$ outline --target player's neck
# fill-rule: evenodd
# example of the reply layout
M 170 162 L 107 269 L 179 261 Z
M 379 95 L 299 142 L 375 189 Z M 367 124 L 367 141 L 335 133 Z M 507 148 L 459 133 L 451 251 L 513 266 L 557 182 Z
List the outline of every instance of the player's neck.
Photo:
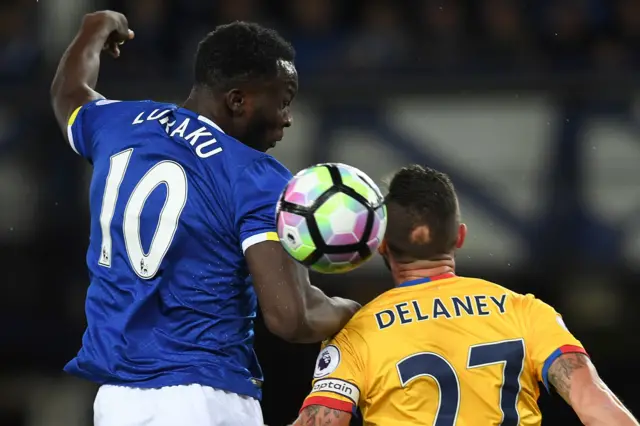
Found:
M 212 102 L 210 93 L 205 96 L 201 93 L 201 89 L 194 87 L 191 91 L 188 98 L 183 102 L 182 107 L 198 114 L 216 123 L 225 133 L 229 134 L 229 125 L 227 120 L 214 102 Z
M 397 285 L 410 281 L 428 278 L 448 273 L 455 273 L 455 259 L 449 256 L 443 259 L 433 260 L 421 260 L 408 263 L 396 264 L 393 271 L 394 279 Z

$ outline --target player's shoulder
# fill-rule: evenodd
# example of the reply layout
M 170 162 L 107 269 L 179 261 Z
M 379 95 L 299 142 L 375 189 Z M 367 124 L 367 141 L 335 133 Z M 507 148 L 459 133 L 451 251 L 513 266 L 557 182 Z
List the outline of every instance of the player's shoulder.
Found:
M 266 153 L 262 153 L 262 156 L 258 157 L 252 162 L 252 166 L 256 169 L 260 170 L 264 170 L 270 173 L 287 179 L 288 180 L 292 178 L 292 174 L 289 169 L 274 157 Z
M 536 297 L 529 294 L 525 295 L 521 294 L 494 282 L 480 278 L 472 277 L 456 276 L 446 279 L 451 281 L 449 285 L 443 286 L 438 290 L 437 296 L 441 297 L 446 296 L 458 296 L 470 295 L 468 296 L 484 295 L 488 297 L 506 295 L 510 303 L 525 304 Z M 353 318 L 353 322 L 359 322 L 382 309 L 386 309 L 390 305 L 418 297 L 428 288 L 429 284 L 424 284 L 428 287 L 420 286 L 416 286 L 396 288 L 391 289 L 381 294 L 362 307 Z
M 393 296 L 393 288 L 379 295 L 375 298 L 361 307 L 354 315 L 345 326 L 344 329 L 358 334 L 361 336 L 365 336 L 371 332 L 376 332 L 377 328 L 372 327 L 373 322 L 372 319 L 377 312 L 386 309 L 397 301 Z
M 194 112 L 183 108 L 178 108 L 177 114 L 193 120 L 194 119 L 208 131 L 214 135 L 218 144 L 223 147 L 224 156 L 229 169 L 233 174 L 244 175 L 251 174 L 266 175 L 280 175 L 287 176 L 288 180 L 291 176 L 290 171 L 282 164 L 272 156 L 266 153 L 257 150 L 245 144 L 233 137 L 225 133 L 223 129 L 210 119 Z
M 533 310 L 554 310 L 553 307 L 531 293 L 521 293 L 514 291 L 496 283 L 483 279 L 464 277 L 464 282 L 477 293 L 483 293 L 489 296 L 500 294 L 506 294 L 508 304 L 512 306 L 516 311 L 525 314 Z
M 236 180 L 244 182 L 250 181 L 267 185 L 278 182 L 280 184 L 285 184 L 293 177 L 288 168 L 271 155 L 257 151 L 231 138 L 225 146 L 232 146 L 233 151 L 228 153 L 227 157 L 230 164 L 230 169 Z
M 256 169 L 260 169 L 266 171 L 283 172 L 290 173 L 288 169 L 275 158 L 269 154 L 256 150 L 250 147 L 230 136 L 224 134 L 220 137 L 230 149 L 232 153 L 231 159 L 237 169 L 242 170 L 247 168 Z
M 528 293 L 525 294 L 517 292 L 494 282 L 480 278 L 472 277 L 459 277 L 461 285 L 469 288 L 475 294 L 483 293 L 489 296 L 500 294 L 506 294 L 510 303 L 522 307 L 530 305 L 532 303 L 543 303 L 532 294 Z
M 104 111 L 142 111 L 147 110 L 156 112 L 154 116 L 160 113 L 167 114 L 168 112 L 177 108 L 176 104 L 162 102 L 158 102 L 150 100 L 132 100 L 101 99 L 90 102 L 78 108 L 80 109 L 90 109 Z
M 495 282 L 480 278 L 476 277 L 458 277 L 459 281 L 459 286 L 467 287 L 472 290 L 476 293 L 480 292 L 508 294 L 509 296 L 516 297 L 520 297 L 521 295 L 514 291 Z
M 118 125 L 120 122 L 128 124 L 138 124 L 148 121 L 158 120 L 178 107 L 174 104 L 157 102 L 149 100 L 144 100 L 126 101 L 111 99 L 98 99 L 85 104 L 77 108 L 71 116 L 69 121 L 69 125 L 73 125 L 77 117 L 82 116 L 84 120 L 99 125 Z

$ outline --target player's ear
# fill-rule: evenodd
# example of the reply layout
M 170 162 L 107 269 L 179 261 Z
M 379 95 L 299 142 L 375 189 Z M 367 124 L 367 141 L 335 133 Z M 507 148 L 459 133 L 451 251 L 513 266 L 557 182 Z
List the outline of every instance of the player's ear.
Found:
M 239 89 L 230 89 L 226 94 L 225 98 L 227 106 L 234 116 L 238 116 L 243 115 L 245 106 L 245 94 Z
M 383 240 L 379 246 L 378 249 L 378 253 L 385 258 L 387 249 L 386 239 L 383 239 Z
M 378 252 L 382 257 L 385 264 L 385 265 L 389 271 L 392 271 L 391 265 L 389 260 L 387 243 L 385 238 L 381 243 L 378 248 Z
M 458 235 L 456 243 L 456 248 L 458 249 L 462 248 L 463 245 L 467 234 L 467 228 L 466 224 L 462 223 L 460 223 L 458 231 Z

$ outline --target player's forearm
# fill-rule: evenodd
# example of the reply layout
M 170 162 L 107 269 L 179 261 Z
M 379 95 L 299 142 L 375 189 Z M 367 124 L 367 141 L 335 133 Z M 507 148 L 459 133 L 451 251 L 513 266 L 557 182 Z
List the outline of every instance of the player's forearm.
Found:
M 316 287 L 311 287 L 306 291 L 306 297 L 299 303 L 291 302 L 283 302 L 283 306 L 287 306 L 287 309 L 279 311 L 269 311 L 263 307 L 263 314 L 268 330 L 291 343 L 318 343 L 334 335 L 344 326 L 355 310 L 349 311 L 347 307 L 337 299 L 330 298 Z
M 58 121 L 65 122 L 69 115 L 75 108 L 92 99 L 100 97 L 94 90 L 98 80 L 100 64 L 100 55 L 103 47 L 112 29 L 105 25 L 99 28 L 89 28 L 83 22 L 83 27 L 65 52 L 61 59 L 51 87 L 51 95 Z
M 638 423 L 631 414 L 611 391 L 607 387 L 600 379 L 599 383 L 590 386 L 573 388 L 569 397 L 569 402 L 584 425 L 589 426 L 610 426 L 614 425 L 627 426 L 638 426 Z
M 319 289 L 310 284 L 308 270 L 292 260 L 278 241 L 265 241 L 249 247 L 244 254 L 254 282 L 254 286 L 267 328 L 276 335 L 291 343 L 316 343 L 334 335 L 342 328 L 359 307 L 358 303 L 338 298 L 329 298 Z
M 56 91 L 72 91 L 84 86 L 94 89 L 98 80 L 100 64 L 100 56 L 102 49 L 109 34 L 109 28 L 103 27 L 96 32 L 90 32 L 83 28 L 69 46 L 63 55 L 59 65 L 53 86 L 59 90 Z
M 353 306 L 346 303 L 346 300 L 338 298 L 330 298 L 318 288 L 314 286 L 310 286 L 306 297 L 305 334 L 298 343 L 314 343 L 322 341 L 333 336 L 339 332 L 354 314 L 355 310 Z
M 637 422 L 630 413 L 602 380 L 590 360 L 585 354 L 577 353 L 568 353 L 562 355 L 555 360 L 549 369 L 549 381 L 564 400 L 571 405 L 573 409 L 583 423 L 588 426 L 608 426 L 613 425 L 638 426 Z
M 347 426 L 350 422 L 352 415 L 349 413 L 318 405 L 310 405 L 302 410 L 298 418 L 291 426 L 323 425 Z

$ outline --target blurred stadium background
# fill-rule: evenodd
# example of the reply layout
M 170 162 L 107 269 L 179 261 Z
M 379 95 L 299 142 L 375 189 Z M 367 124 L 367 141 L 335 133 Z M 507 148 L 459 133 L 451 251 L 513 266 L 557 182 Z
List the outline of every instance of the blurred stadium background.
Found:
M 340 161 L 359 167 L 379 182 L 407 162 L 423 163 L 450 173 L 460 193 L 463 217 L 471 229 L 466 248 L 458 254 L 459 274 L 485 277 L 520 292 L 533 292 L 563 313 L 570 328 L 585 344 L 604 378 L 636 414 L 640 413 L 637 384 L 640 374 L 635 355 L 640 317 L 637 311 L 640 246 L 640 113 L 637 72 L 640 65 L 640 0 L 219 0 L 39 0 L 3 0 L 0 5 L 0 268 L 0 426 L 89 426 L 94 387 L 61 374 L 62 365 L 77 352 L 84 324 L 83 301 L 88 281 L 84 261 L 88 237 L 87 187 L 91 168 L 64 145 L 48 104 L 48 88 L 58 58 L 75 33 L 83 13 L 108 7 L 125 12 L 136 35 L 119 61 L 105 60 L 98 89 L 112 98 L 181 101 L 189 89 L 191 60 L 197 40 L 217 24 L 243 18 L 273 25 L 294 42 L 302 89 L 294 107 L 295 124 L 274 154 L 294 171 L 321 161 Z M 257 347 L 267 377 L 263 405 L 266 424 L 278 426 L 293 419 L 308 388 L 318 346 L 287 345 L 271 336 L 259 324 Z M 315 282 L 328 292 L 367 301 L 391 285 L 381 262 L 373 261 L 358 271 L 344 276 L 314 276 Z M 577 420 L 558 397 L 541 396 L 545 425 L 577 424 Z

